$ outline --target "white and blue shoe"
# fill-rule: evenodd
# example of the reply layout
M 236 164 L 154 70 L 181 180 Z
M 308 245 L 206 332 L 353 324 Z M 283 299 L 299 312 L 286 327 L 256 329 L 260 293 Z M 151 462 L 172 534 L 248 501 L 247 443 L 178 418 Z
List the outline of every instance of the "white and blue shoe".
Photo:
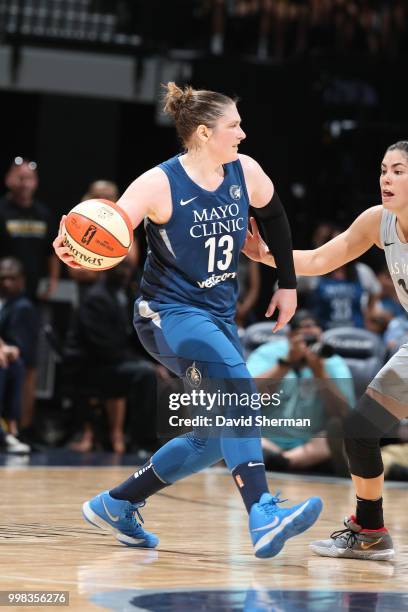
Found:
M 153 548 L 157 546 L 159 539 L 155 534 L 145 531 L 142 526 L 143 520 L 138 509 L 146 504 L 144 502 L 132 504 L 128 501 L 116 499 L 110 496 L 108 491 L 104 491 L 83 504 L 82 510 L 84 518 L 93 525 L 103 529 L 109 528 L 115 535 L 116 539 L 124 545 L 132 547 Z M 140 521 L 139 523 L 136 518 L 136 513 Z
M 249 526 L 256 557 L 265 558 L 274 557 L 280 552 L 288 538 L 298 535 L 313 525 L 319 516 L 323 506 L 322 501 L 319 497 L 312 497 L 301 503 L 289 508 L 279 508 L 278 505 L 284 501 L 279 499 L 279 493 L 274 496 L 268 493 L 264 493 L 258 503 L 253 504 L 249 517 Z

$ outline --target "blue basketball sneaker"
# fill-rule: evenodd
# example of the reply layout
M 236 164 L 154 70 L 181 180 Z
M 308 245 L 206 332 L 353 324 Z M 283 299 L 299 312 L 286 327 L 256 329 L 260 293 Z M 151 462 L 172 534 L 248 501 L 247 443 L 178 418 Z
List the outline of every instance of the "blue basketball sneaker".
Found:
M 138 508 L 144 506 L 145 502 L 137 503 L 133 504 L 128 501 L 116 499 L 110 496 L 108 491 L 104 491 L 83 504 L 82 510 L 84 518 L 93 525 L 103 529 L 109 528 L 115 535 L 118 541 L 125 545 L 132 547 L 141 547 L 152 548 L 156 547 L 159 541 L 158 537 L 152 533 L 145 531 L 142 526 L 143 521 Z M 136 518 L 135 513 L 141 521 L 139 523 Z
M 289 508 L 279 508 L 278 504 L 288 500 L 279 500 L 279 492 L 274 496 L 268 493 L 264 493 L 258 503 L 253 504 L 249 517 L 249 526 L 256 557 L 263 558 L 274 557 L 281 551 L 287 539 L 301 533 L 313 525 L 319 516 L 323 505 L 321 499 L 317 497 L 312 497 L 301 503 Z

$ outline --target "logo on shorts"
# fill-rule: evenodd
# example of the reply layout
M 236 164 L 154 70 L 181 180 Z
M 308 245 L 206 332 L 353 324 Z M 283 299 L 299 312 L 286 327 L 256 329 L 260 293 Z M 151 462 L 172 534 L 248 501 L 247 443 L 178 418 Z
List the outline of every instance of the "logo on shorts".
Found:
M 88 245 L 94 236 L 98 228 L 94 225 L 90 225 L 87 229 L 81 240 L 82 243 Z
M 233 199 L 237 200 L 241 198 L 241 187 L 238 185 L 231 185 L 230 189 L 229 190 L 230 195 Z
M 196 366 L 194 361 L 193 365 L 188 367 L 186 371 L 186 378 L 191 387 L 196 388 L 200 386 L 202 380 L 202 376 L 201 373 L 197 367 Z

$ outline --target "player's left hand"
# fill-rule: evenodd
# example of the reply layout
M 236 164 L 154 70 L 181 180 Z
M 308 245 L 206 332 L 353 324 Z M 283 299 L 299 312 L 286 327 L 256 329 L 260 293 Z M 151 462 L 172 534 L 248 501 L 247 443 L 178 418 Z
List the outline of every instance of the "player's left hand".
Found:
M 267 317 L 271 317 L 277 308 L 279 312 L 278 318 L 273 329 L 273 333 L 283 328 L 291 319 L 296 311 L 297 303 L 297 293 L 296 289 L 278 289 L 273 295 L 265 315 Z
M 255 218 L 251 216 L 250 220 L 251 232 L 248 228 L 242 251 L 247 257 L 255 261 L 262 262 L 270 253 L 268 248 L 266 244 L 263 240 L 259 231 Z

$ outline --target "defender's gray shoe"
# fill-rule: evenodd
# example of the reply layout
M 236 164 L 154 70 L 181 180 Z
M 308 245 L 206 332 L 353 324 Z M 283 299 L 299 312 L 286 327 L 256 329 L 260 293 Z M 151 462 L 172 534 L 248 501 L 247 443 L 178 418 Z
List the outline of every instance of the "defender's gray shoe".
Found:
M 336 531 L 331 534 L 330 539 L 313 542 L 309 545 L 312 551 L 321 556 L 334 557 L 338 558 L 342 557 L 347 558 L 380 561 L 388 561 L 393 559 L 395 553 L 392 540 L 386 528 L 375 530 L 363 530 L 361 526 L 357 524 L 354 515 L 344 519 L 345 529 Z

